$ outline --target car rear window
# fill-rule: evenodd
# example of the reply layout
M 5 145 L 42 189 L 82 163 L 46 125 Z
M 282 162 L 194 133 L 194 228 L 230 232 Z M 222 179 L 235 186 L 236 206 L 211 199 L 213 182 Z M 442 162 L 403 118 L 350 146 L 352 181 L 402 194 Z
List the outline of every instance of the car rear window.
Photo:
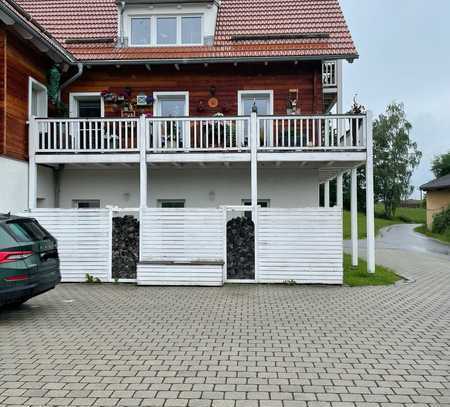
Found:
M 44 239 L 48 237 L 48 233 L 34 220 L 15 220 L 17 221 L 7 222 L 6 226 L 10 234 L 14 237 L 17 242 L 28 242 L 39 241 Z
M 17 244 L 17 243 L 14 239 L 11 234 L 9 234 L 1 225 L 0 228 L 0 247 L 10 247 Z

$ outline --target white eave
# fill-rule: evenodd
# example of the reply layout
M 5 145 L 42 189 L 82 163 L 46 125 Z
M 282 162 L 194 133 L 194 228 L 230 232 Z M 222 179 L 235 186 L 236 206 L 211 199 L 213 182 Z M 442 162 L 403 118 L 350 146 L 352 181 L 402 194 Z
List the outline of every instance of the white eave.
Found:
M 23 15 L 20 12 L 3 0 L 4 1 L 0 1 L 0 20 L 7 26 L 15 31 L 18 35 L 20 37 L 27 41 L 29 41 L 40 51 L 48 55 L 49 58 L 58 63 L 66 63 L 73 64 L 75 61 L 74 57 L 55 40 L 37 27 Z

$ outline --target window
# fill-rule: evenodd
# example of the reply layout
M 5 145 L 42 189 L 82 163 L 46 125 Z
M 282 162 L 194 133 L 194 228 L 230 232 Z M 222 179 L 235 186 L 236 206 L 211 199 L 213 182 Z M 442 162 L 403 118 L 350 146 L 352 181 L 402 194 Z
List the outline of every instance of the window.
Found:
M 258 115 L 269 115 L 273 114 L 273 91 L 240 91 L 238 94 L 238 104 L 239 115 L 249 115 L 252 113 L 253 105 L 256 105 Z
M 82 118 L 99 118 L 104 116 L 104 102 L 102 97 L 100 93 L 94 92 L 88 92 L 84 93 L 71 93 L 69 98 L 70 106 L 70 117 L 75 118 L 79 117 Z
M 44 118 L 48 116 L 48 99 L 47 90 L 46 86 L 42 84 L 34 79 L 30 77 L 29 80 L 29 90 L 28 111 L 30 119 L 32 116 Z
M 184 208 L 185 206 L 185 200 L 158 200 L 158 206 L 161 208 Z
M 131 39 L 130 44 L 133 46 L 153 46 L 192 45 L 199 45 L 203 44 L 203 17 L 198 15 L 189 15 L 165 16 L 134 16 L 130 17 L 129 34 Z
M 10 234 L 1 226 L 0 227 L 0 248 L 9 247 L 16 244 L 16 242 Z
M 147 45 L 151 44 L 151 19 L 147 17 L 137 18 L 139 17 L 135 17 L 131 19 L 131 43 L 134 45 Z
M 74 208 L 79 209 L 95 209 L 100 208 L 100 200 L 94 200 L 74 200 L 72 201 L 73 205 Z
M 192 16 L 190 17 L 182 17 L 181 22 L 181 40 L 182 44 L 202 44 L 202 21 L 201 17 L 197 16 Z
M 270 206 L 270 200 L 268 199 L 259 199 L 257 204 L 263 208 L 269 208 Z M 246 206 L 251 206 L 251 200 L 249 199 L 243 199 L 242 202 L 243 205 Z
M 100 99 L 92 99 L 90 100 L 79 100 L 78 103 L 78 116 L 82 118 L 97 118 L 101 117 L 101 103 Z
M 157 17 L 157 45 L 172 45 L 177 44 L 177 17 Z
M 5 226 L 9 232 L 14 238 L 17 242 L 27 242 L 38 241 L 43 240 L 48 237 L 48 232 L 39 225 L 36 221 L 32 220 L 20 220 L 12 222 L 8 222 Z
M 156 115 L 164 117 L 174 117 L 187 116 L 189 115 L 188 98 L 188 94 L 184 92 L 176 93 L 177 92 L 171 93 L 161 93 L 155 92 L 156 110 Z
M 258 115 L 273 115 L 273 90 L 253 90 L 251 91 L 238 91 L 238 115 L 242 115 L 247 116 L 251 115 L 254 105 L 256 105 Z M 264 121 L 265 129 L 261 125 L 260 134 L 264 139 L 264 134 L 269 136 L 267 142 L 271 142 L 272 135 L 272 131 L 269 121 Z M 246 122 L 244 126 L 244 144 L 249 145 L 248 137 L 249 133 L 248 122 Z

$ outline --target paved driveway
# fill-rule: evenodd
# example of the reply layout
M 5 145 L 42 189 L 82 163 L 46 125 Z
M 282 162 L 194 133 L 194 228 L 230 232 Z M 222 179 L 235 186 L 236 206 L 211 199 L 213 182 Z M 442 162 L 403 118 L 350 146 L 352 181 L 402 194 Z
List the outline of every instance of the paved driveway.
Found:
M 283 286 L 227 286 L 223 288 L 156 288 L 115 285 L 62 285 L 52 292 L 32 300 L 18 311 L 0 312 L 0 405 L 41 406 L 63 405 L 140 406 L 294 407 L 359 406 L 450 406 L 449 352 L 450 338 L 450 263 L 446 257 L 381 248 L 378 259 L 413 278 L 415 282 L 391 287 L 361 288 Z

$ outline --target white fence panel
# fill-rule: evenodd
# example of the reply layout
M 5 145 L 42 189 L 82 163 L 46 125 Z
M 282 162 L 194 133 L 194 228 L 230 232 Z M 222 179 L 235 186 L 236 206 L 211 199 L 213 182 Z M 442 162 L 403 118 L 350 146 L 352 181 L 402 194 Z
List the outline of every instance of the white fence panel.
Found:
M 165 209 L 149 208 L 142 211 L 141 220 L 141 261 L 138 267 L 137 279 L 138 284 L 157 285 L 221 285 L 223 280 L 225 222 L 224 211 L 220 209 Z
M 337 284 L 342 284 L 343 278 L 343 249 L 342 210 L 335 208 L 313 208 L 309 209 L 258 209 L 257 235 L 258 283 L 279 283 L 287 281 L 294 281 L 298 283 Z
M 111 212 L 107 209 L 35 209 L 30 212 L 22 213 L 21 216 L 30 216 L 36 219 L 57 239 L 61 273 L 63 282 L 84 282 L 86 273 L 98 278 L 103 282 L 110 281 L 111 259 Z

